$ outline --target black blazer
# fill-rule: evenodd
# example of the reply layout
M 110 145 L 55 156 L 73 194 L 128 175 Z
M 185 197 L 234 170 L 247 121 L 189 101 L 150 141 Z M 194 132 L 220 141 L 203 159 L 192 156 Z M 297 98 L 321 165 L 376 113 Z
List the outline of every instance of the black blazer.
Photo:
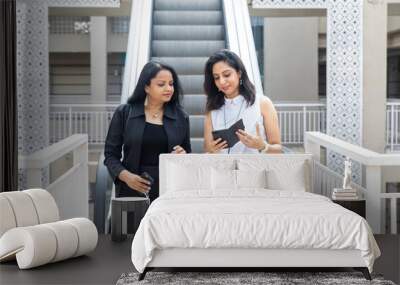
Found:
M 139 168 L 142 141 L 145 124 L 145 119 L 144 104 L 123 104 L 118 107 L 115 112 L 111 121 L 106 139 L 104 152 L 105 158 L 104 162 L 116 186 L 121 183 L 124 188 L 128 186 L 117 178 L 120 172 L 125 169 L 133 173 L 138 174 Z M 171 104 L 167 104 L 164 109 L 163 124 L 168 140 L 168 152 L 172 152 L 174 146 L 179 145 L 184 148 L 187 153 L 191 153 L 189 118 L 182 108 Z M 121 162 L 122 152 L 123 154 L 123 159 Z

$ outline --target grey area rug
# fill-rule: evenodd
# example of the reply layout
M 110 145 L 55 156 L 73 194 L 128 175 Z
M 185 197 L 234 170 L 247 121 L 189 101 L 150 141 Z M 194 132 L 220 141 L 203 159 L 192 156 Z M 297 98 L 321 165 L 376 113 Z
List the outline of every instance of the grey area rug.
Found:
M 116 285 L 136 285 L 155 284 L 159 285 L 168 284 L 174 285 L 195 284 L 210 284 L 217 285 L 248 284 L 287 285 L 307 284 L 348 285 L 352 284 L 396 285 L 392 281 L 384 280 L 382 276 L 372 275 L 373 281 L 366 280 L 361 273 L 357 272 L 275 272 L 187 272 L 148 272 L 144 280 L 138 281 L 139 273 L 134 273 L 122 274 Z

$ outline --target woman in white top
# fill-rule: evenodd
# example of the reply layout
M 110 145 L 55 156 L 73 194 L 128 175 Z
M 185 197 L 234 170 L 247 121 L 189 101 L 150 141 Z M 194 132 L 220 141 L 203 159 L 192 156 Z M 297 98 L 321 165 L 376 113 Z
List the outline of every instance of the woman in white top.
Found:
M 208 59 L 205 68 L 205 78 L 204 87 L 207 97 L 205 124 L 204 131 L 204 147 L 206 152 L 211 153 L 280 153 L 282 148 L 277 113 L 272 103 L 266 96 L 260 95 L 256 95 L 254 86 L 249 79 L 243 63 L 239 57 L 234 53 L 228 50 L 222 50 L 217 52 Z M 228 128 L 242 118 L 246 130 L 239 130 L 236 134 L 240 141 L 233 146 L 228 148 L 227 142 L 220 139 L 213 140 L 212 131 L 224 129 Z

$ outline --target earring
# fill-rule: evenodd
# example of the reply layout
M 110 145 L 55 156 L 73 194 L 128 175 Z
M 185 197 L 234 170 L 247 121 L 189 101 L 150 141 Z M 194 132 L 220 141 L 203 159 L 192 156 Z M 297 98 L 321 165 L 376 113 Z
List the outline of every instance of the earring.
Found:
M 243 82 L 241 78 L 239 82 L 241 86 L 243 84 Z

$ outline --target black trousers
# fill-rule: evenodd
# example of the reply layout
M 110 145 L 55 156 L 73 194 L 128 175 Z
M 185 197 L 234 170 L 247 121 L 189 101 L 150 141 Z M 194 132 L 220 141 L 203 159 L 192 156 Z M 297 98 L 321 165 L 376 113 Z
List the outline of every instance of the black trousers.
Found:
M 140 175 L 144 172 L 146 172 L 154 179 L 154 183 L 153 183 L 149 192 L 149 198 L 152 203 L 159 195 L 159 166 L 141 166 L 138 175 Z M 130 188 L 124 184 L 116 184 L 116 197 L 145 197 L 145 195 L 140 192 Z M 135 233 L 136 229 L 134 227 L 134 213 L 128 211 L 127 216 L 127 230 L 128 234 L 131 233 Z

